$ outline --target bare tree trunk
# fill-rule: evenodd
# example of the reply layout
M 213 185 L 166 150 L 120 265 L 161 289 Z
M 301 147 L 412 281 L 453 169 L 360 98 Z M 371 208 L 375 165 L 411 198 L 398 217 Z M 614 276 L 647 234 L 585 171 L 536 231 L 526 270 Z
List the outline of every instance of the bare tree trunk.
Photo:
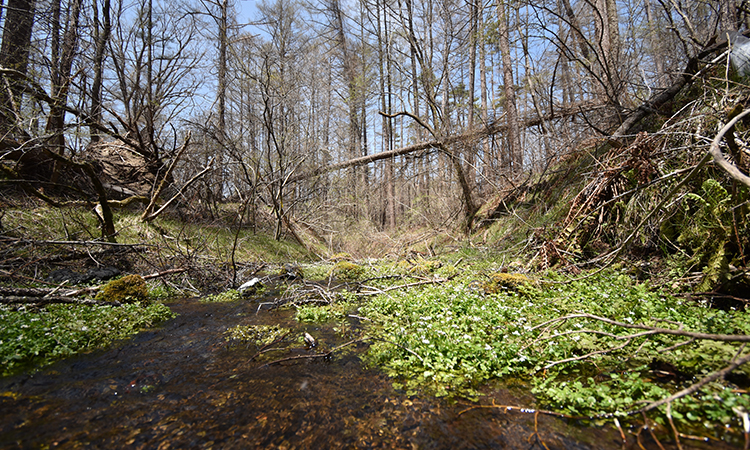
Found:
M 221 0 L 220 4 L 221 16 L 219 22 L 218 45 L 219 55 L 217 79 L 218 83 L 218 135 L 221 142 L 218 146 L 215 153 L 215 164 L 214 175 L 215 191 L 214 198 L 219 201 L 223 200 L 224 192 L 224 166 L 223 149 L 226 139 L 226 98 L 227 84 L 226 80 L 227 68 L 227 44 L 228 14 L 228 0 Z
M 510 168 L 514 173 L 519 173 L 523 171 L 523 152 L 521 147 L 520 130 L 517 111 L 513 75 L 512 60 L 510 54 L 509 17 L 505 2 L 507 0 L 497 0 L 498 18 L 499 48 L 502 55 L 503 77 L 505 100 L 505 110 L 508 127 L 507 139 Z
M 475 112 L 474 107 L 477 58 L 478 32 L 478 26 L 480 10 L 480 0 L 471 0 L 469 52 L 469 68 L 468 107 L 467 128 L 471 131 L 474 127 L 474 122 Z M 469 186 L 473 190 L 476 180 L 476 142 L 468 141 L 464 149 L 466 157 L 466 175 Z
M 64 155 L 65 139 L 63 132 L 64 126 L 64 108 L 67 103 L 67 99 L 70 83 L 70 79 L 73 61 L 77 47 L 78 35 L 78 24 L 81 5 L 82 0 L 72 0 L 70 7 L 69 16 L 64 35 L 59 60 L 55 54 L 57 45 L 53 45 L 53 62 L 57 61 L 59 65 L 53 66 L 53 71 L 51 95 L 55 102 L 50 105 L 50 110 L 45 132 L 52 134 L 49 143 L 51 150 Z
M 479 62 L 480 84 L 481 110 L 481 115 L 482 125 L 485 126 L 489 123 L 489 114 L 486 60 L 486 50 L 483 39 L 479 44 Z M 489 160 L 490 150 L 490 139 L 485 138 L 483 141 L 483 154 L 485 162 Z M 483 36 L 484 34 L 484 23 L 483 19 L 484 15 L 480 5 L 480 9 L 478 17 L 478 33 Z M 482 169 L 484 177 L 490 178 L 490 167 L 485 164 Z
M 721 8 L 721 31 L 734 31 L 738 30 L 739 21 L 738 12 L 738 6 L 736 0 L 720 0 Z
M 601 101 L 619 108 L 622 89 L 619 73 L 620 47 L 618 14 L 615 0 L 596 0 L 595 7 L 595 16 L 596 40 L 600 54 L 600 62 L 598 74 L 601 85 Z
M 29 51 L 34 20 L 34 0 L 8 0 L 7 10 L 0 49 L 0 66 L 18 71 L 24 76 L 27 72 Z M 12 135 L 14 130 L 23 92 L 21 83 L 10 78 L 2 78 L 0 86 L 0 136 Z
M 349 50 L 349 45 L 345 34 L 343 17 L 343 13 L 340 7 L 339 0 L 329 0 L 327 5 L 336 36 L 336 39 L 342 53 L 342 60 L 344 71 L 344 75 L 348 90 L 346 100 L 348 104 L 349 128 L 349 153 L 350 157 L 356 157 L 361 155 L 361 136 L 360 125 L 358 115 L 358 109 L 359 103 L 357 99 L 358 90 L 357 85 L 357 77 L 354 60 Z M 350 187 L 352 195 L 356 195 L 356 184 L 357 176 L 355 171 L 350 175 Z
M 390 54 L 388 49 L 389 41 L 389 30 L 385 0 L 376 0 L 376 20 L 378 43 L 378 58 L 380 94 L 380 102 L 381 110 L 387 114 L 391 114 Z M 396 225 L 395 208 L 395 195 L 393 158 L 387 158 L 384 179 L 384 225 L 390 229 L 394 229 Z M 393 147 L 392 119 L 384 114 L 382 118 L 382 133 L 383 151 L 391 151 Z M 383 2 L 381 15 L 381 1 Z M 386 89 L 386 79 L 387 81 L 387 92 Z
M 104 21 L 99 28 L 100 20 L 97 7 L 97 0 L 94 0 L 93 4 L 94 8 L 95 40 L 94 73 L 94 79 L 92 84 L 91 99 L 92 97 L 91 115 L 94 122 L 101 122 L 102 118 L 102 95 L 103 73 L 103 62 L 107 44 L 111 33 L 110 0 L 103 0 L 103 8 L 101 16 Z M 100 133 L 96 128 L 92 126 L 90 131 L 92 144 L 97 143 L 100 139 Z
M 582 58 L 585 60 L 589 60 L 590 56 L 589 50 L 589 46 L 584 35 L 583 34 L 577 16 L 570 3 L 570 0 L 561 0 L 561 6 L 567 18 L 571 28 L 571 32 L 575 37 L 577 43 L 578 43 Z

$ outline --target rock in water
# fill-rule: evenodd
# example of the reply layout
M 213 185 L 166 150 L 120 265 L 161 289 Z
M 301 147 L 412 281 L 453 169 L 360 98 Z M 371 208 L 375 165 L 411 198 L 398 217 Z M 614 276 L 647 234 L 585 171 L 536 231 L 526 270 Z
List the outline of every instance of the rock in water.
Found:
M 314 337 L 309 334 L 310 333 L 305 332 L 304 336 L 304 340 L 308 347 L 312 348 L 316 346 L 316 341 Z
M 261 278 L 255 277 L 250 280 L 242 284 L 238 289 L 239 292 L 244 295 L 251 294 L 257 290 L 258 288 L 262 287 Z

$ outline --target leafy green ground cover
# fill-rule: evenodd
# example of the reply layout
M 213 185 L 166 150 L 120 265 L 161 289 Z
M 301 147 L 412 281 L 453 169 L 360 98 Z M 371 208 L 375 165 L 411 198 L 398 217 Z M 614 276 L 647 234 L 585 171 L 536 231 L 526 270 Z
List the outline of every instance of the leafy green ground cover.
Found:
M 708 340 L 629 329 L 592 318 L 598 316 L 622 323 L 714 334 L 750 334 L 750 316 L 744 311 L 709 308 L 707 304 L 676 297 L 613 270 L 573 282 L 550 272 L 532 282 L 498 290 L 487 290 L 484 271 L 472 269 L 448 281 L 405 289 L 396 289 L 360 301 L 356 314 L 364 319 L 365 333 L 372 341 L 366 360 L 369 365 L 383 368 L 408 395 L 420 393 L 472 397 L 479 395 L 483 383 L 492 380 L 522 380 L 538 398 L 536 407 L 593 419 L 643 420 L 632 412 L 652 402 L 666 398 L 725 366 L 744 351 L 741 343 Z M 746 392 L 749 369 L 741 365 L 727 381 L 722 379 L 708 383 L 695 393 L 669 403 L 669 415 L 681 427 L 719 436 L 728 430 L 741 431 L 743 417 L 750 408 L 750 398 Z M 330 314 L 312 313 L 310 305 L 300 309 L 300 321 L 343 319 L 340 304 Z M 666 425 L 667 404 L 649 412 L 649 419 Z
M 144 306 L 139 303 L 130 303 L 118 307 L 112 306 L 72 305 L 66 304 L 51 305 L 44 309 L 34 310 L 21 309 L 13 310 L 5 306 L 0 306 L 0 367 L 2 367 L 2 376 L 6 376 L 31 365 L 41 366 L 76 353 L 105 346 L 117 340 L 122 339 L 174 316 L 170 309 L 162 303 L 154 303 Z

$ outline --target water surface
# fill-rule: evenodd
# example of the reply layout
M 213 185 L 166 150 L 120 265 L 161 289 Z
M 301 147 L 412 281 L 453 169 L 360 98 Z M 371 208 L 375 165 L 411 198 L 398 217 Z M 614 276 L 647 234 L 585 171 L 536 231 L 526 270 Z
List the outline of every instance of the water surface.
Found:
M 240 324 L 280 324 L 294 327 L 290 311 L 262 311 L 256 315 L 257 303 L 201 303 L 193 298 L 169 303 L 178 316 L 157 329 L 147 331 L 107 349 L 67 359 L 34 374 L 24 374 L 0 380 L 0 448 L 31 448 L 182 449 L 195 448 L 238 449 L 261 448 L 300 449 L 353 448 L 435 449 L 580 449 L 659 448 L 644 431 L 639 445 L 631 429 L 625 446 L 616 430 L 594 428 L 551 417 L 475 406 L 528 404 L 529 398 L 519 399 L 506 389 L 491 389 L 479 404 L 464 400 L 451 402 L 428 397 L 408 397 L 392 388 L 392 381 L 377 371 L 363 368 L 358 355 L 366 344 L 326 359 L 310 359 L 262 367 L 262 362 L 250 360 L 258 349 L 228 346 L 223 334 L 227 328 Z M 319 347 L 332 347 L 346 341 L 327 327 L 306 329 L 320 342 Z M 301 345 L 270 355 L 272 359 L 312 353 Z

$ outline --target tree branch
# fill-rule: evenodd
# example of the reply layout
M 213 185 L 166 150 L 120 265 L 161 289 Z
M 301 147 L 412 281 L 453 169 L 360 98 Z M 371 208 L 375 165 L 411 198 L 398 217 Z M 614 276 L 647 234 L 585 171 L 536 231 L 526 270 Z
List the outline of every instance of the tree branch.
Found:
M 629 412 L 628 415 L 636 414 L 649 411 L 658 408 L 658 407 L 694 393 L 707 384 L 724 377 L 733 370 L 750 361 L 750 353 L 738 359 L 726 367 L 710 374 L 704 378 L 690 386 L 668 397 L 650 403 L 640 409 Z
M 200 172 L 194 176 L 172 197 L 160 208 L 156 212 L 149 214 L 145 214 L 149 211 L 145 211 L 141 218 L 141 221 L 148 222 L 159 216 L 159 215 L 179 197 L 183 194 L 186 189 L 210 170 L 211 170 L 213 163 L 214 159 L 212 158 L 204 169 Z
M 664 334 L 678 336 L 683 336 L 692 338 L 728 342 L 750 342 L 750 335 L 731 335 L 703 333 L 657 327 L 639 324 L 633 324 L 621 322 L 599 316 L 583 313 L 585 314 L 573 314 L 557 318 L 547 321 L 532 328 L 534 330 L 550 324 L 575 318 L 588 318 L 624 328 L 644 330 L 648 331 L 648 334 Z M 640 334 L 624 336 L 618 336 L 617 339 L 629 339 L 644 334 Z
M 720 148 L 721 139 L 729 132 L 731 132 L 736 123 L 744 117 L 750 114 L 750 110 L 746 110 L 731 119 L 718 133 L 712 142 L 709 151 L 715 162 L 734 179 L 750 187 L 750 177 L 741 172 L 737 166 L 729 162 L 724 156 Z

